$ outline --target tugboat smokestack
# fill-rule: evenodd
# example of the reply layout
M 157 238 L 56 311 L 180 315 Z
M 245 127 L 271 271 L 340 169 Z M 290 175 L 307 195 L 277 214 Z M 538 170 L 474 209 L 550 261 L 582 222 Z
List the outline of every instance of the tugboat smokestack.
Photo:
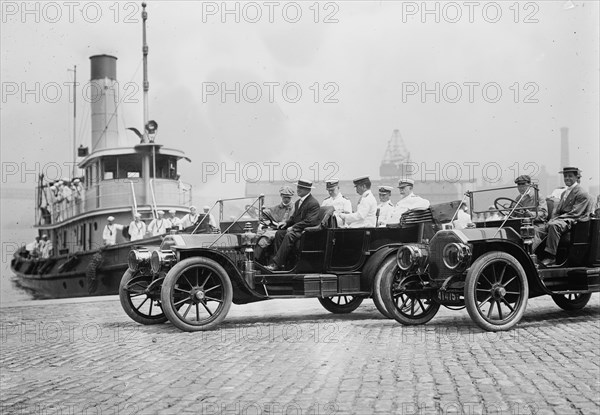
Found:
M 118 104 L 118 85 L 116 75 L 116 65 L 117 57 L 104 54 L 91 56 L 91 69 L 90 96 L 92 120 L 92 152 L 103 149 L 121 147 L 127 143 L 120 143 L 118 131 L 117 115 L 116 111 Z

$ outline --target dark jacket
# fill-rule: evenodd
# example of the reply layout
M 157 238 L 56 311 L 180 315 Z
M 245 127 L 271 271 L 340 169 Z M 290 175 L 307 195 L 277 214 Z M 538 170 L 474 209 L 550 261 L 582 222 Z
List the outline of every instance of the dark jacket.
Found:
M 307 227 L 316 226 L 319 221 L 320 204 L 310 193 L 299 207 L 300 198 L 295 202 L 293 215 L 286 221 L 285 228 L 293 227 L 295 231 L 301 232 Z

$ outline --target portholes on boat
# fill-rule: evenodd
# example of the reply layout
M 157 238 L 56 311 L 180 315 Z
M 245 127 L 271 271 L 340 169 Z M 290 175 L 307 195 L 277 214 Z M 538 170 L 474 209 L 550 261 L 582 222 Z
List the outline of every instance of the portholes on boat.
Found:
M 82 289 L 84 287 L 84 283 L 83 280 L 79 280 L 79 284 Z
M 64 289 L 67 289 L 67 285 L 66 282 L 62 282 L 64 283 L 62 284 Z
M 97 230 L 97 222 L 94 222 L 94 230 Z

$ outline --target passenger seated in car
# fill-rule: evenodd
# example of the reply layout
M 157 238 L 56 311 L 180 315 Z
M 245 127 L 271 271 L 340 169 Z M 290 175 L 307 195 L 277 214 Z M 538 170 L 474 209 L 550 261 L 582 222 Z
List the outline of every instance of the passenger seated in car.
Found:
M 581 170 L 575 167 L 564 167 L 562 171 L 564 182 L 567 188 L 562 194 L 558 204 L 555 209 L 555 213 L 548 223 L 545 229 L 539 231 L 538 237 L 541 239 L 547 234 L 545 251 L 546 257 L 541 263 L 546 266 L 551 266 L 556 264 L 556 254 L 559 240 L 563 233 L 567 232 L 576 222 L 588 216 L 592 208 L 591 199 L 585 190 L 579 185 L 578 181 L 581 176 Z
M 357 206 L 356 212 L 352 213 L 340 213 L 339 217 L 344 220 L 346 227 L 355 228 L 372 227 L 376 227 L 376 220 L 377 202 L 370 189 L 371 187 L 371 182 L 369 177 L 365 176 L 353 180 L 356 191 L 361 197 Z
M 302 180 L 298 180 L 296 191 L 300 199 L 295 202 L 293 215 L 285 222 L 281 225 L 275 236 L 274 245 L 276 252 L 271 264 L 266 267 L 268 270 L 275 271 L 283 268 L 289 255 L 295 244 L 300 238 L 304 229 L 318 224 L 319 218 L 320 205 L 316 198 L 312 196 L 311 191 L 314 187 L 310 181 Z
M 398 186 L 400 194 L 400 199 L 395 206 L 391 217 L 388 223 L 398 223 L 403 213 L 404 213 L 410 210 L 420 210 L 430 208 L 430 202 L 424 198 L 420 197 L 413 193 L 414 180 L 406 178 L 407 179 L 400 179 Z
M 295 192 L 290 186 L 282 186 L 279 191 L 281 200 L 280 203 L 267 209 L 274 220 L 278 222 L 275 226 L 288 220 L 291 216 L 294 210 L 291 200 Z M 271 246 L 276 234 L 276 230 L 274 229 L 260 227 L 257 232 L 258 239 L 256 247 L 254 249 L 254 257 L 256 261 L 260 262 L 264 253 L 264 250 Z

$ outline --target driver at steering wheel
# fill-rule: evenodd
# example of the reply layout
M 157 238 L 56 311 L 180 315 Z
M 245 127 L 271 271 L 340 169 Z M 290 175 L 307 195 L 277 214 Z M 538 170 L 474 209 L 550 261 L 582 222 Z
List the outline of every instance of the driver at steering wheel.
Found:
M 531 177 L 528 175 L 521 175 L 515 179 L 515 181 L 519 194 L 515 199 L 516 203 L 516 208 L 512 215 L 518 217 L 536 217 L 535 222 L 546 222 L 548 215 L 548 210 L 546 201 L 542 198 L 537 198 L 537 204 L 536 201 L 535 189 L 531 184 Z M 510 207 L 510 212 L 515 207 L 515 203 L 512 203 Z
M 260 261 L 265 249 L 272 245 L 276 232 L 277 224 L 286 222 L 291 216 L 294 210 L 294 207 L 291 201 L 295 193 L 293 189 L 289 186 L 282 186 L 279 191 L 281 201 L 279 204 L 269 208 L 264 208 L 277 223 L 271 224 L 274 228 L 263 226 L 259 227 L 257 234 L 258 238 L 257 244 L 254 250 L 254 256 L 256 261 Z

